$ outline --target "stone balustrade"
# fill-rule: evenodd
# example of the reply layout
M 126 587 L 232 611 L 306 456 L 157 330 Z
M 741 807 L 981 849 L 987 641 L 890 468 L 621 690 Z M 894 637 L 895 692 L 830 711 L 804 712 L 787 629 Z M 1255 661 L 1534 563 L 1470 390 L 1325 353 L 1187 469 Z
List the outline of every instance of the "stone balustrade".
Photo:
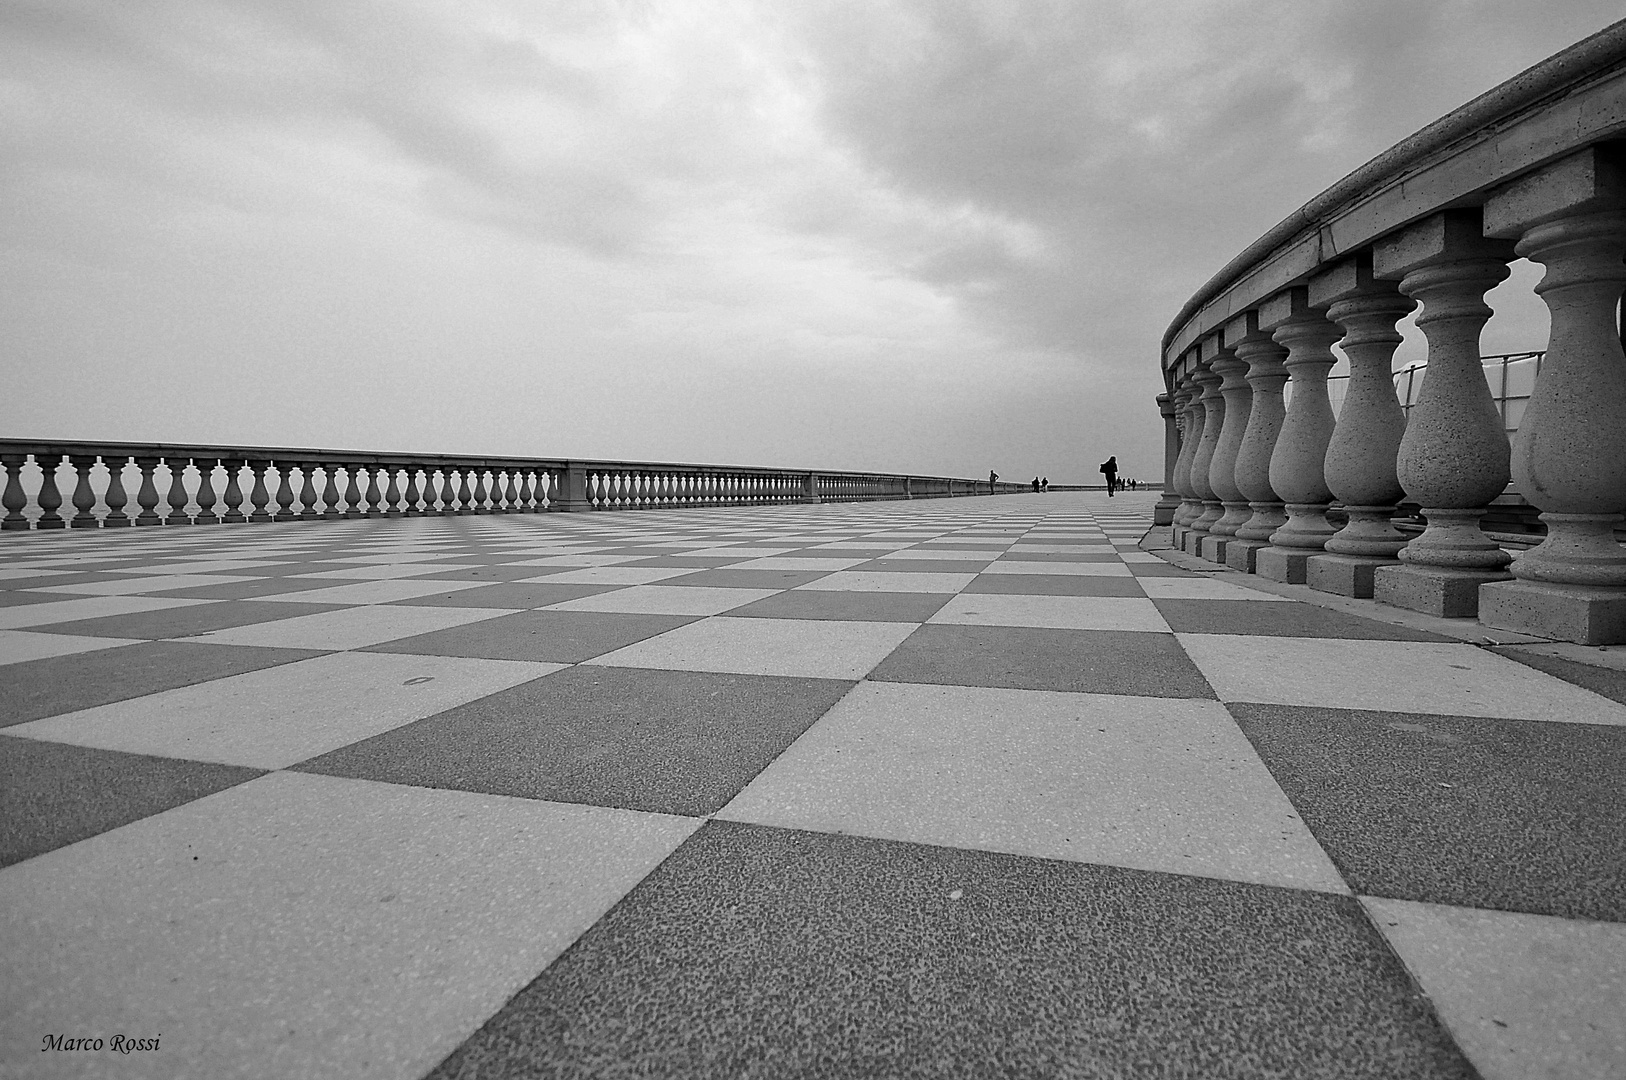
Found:
M 6 470 L 1 531 L 272 522 L 478 514 L 625 510 L 728 505 L 948 497 L 1029 491 L 1025 484 L 941 477 L 680 464 L 365 453 L 309 449 L 0 439 L 0 462 Z
M 1283 582 L 1562 640 L 1596 644 L 1626 642 L 1626 403 L 1626 364 L 1620 316 L 1626 273 L 1626 33 L 1625 20 L 1559 53 L 1404 140 L 1315 198 L 1238 255 L 1187 302 L 1162 340 L 1166 450 L 1164 514 L 1179 549 Z M 1521 256 L 1545 267 L 1537 291 L 1551 314 L 1549 340 L 1530 353 L 1541 365 L 1515 418 L 1503 360 L 1500 411 L 1479 343 L 1491 310 L 1484 299 Z M 1427 345 L 1426 379 L 1408 409 L 1397 399 L 1393 369 L 1399 322 L 1413 312 Z M 1481 527 L 1487 513 L 1514 495 L 1538 509 L 1545 534 L 1536 546 L 1516 552 Z M 1341 407 L 1335 415 L 1327 393 L 1337 346 L 1350 362 Z M 1395 528 L 1400 505 L 1421 508 L 1422 532 Z

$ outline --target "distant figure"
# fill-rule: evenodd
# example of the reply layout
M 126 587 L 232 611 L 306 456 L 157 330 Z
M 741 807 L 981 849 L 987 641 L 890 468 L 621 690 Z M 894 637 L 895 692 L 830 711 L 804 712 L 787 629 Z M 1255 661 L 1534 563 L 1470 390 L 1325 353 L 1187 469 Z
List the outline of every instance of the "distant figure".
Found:
M 1111 456 L 1100 467 L 1100 471 L 1105 476 L 1108 496 L 1113 497 L 1117 485 L 1117 475 L 1118 469 L 1115 456 Z
M 990 495 L 995 494 L 995 486 L 998 480 L 998 475 L 995 471 L 991 470 L 989 475 Z
M 1043 478 L 1041 482 L 1041 492 L 1048 492 L 1048 478 Z
M 1032 481 L 1032 489 L 1034 493 L 1040 493 L 1040 478 L 1036 476 Z

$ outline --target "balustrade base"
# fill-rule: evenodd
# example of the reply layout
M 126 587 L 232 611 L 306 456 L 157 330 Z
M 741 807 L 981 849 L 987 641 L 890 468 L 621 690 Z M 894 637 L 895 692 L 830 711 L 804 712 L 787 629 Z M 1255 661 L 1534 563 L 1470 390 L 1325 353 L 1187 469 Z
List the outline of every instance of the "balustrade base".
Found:
M 1505 572 L 1458 569 L 1415 565 L 1398 564 L 1376 568 L 1374 572 L 1373 598 L 1379 602 L 1444 618 L 1475 618 L 1479 612 L 1479 594 L 1481 585 L 1511 580 L 1511 575 Z
M 1587 645 L 1605 645 L 1626 643 L 1626 589 L 1601 586 L 1566 585 L 1514 580 L 1490 583 L 1480 587 L 1478 599 L 1479 621 L 1490 627 Z
M 1374 595 L 1374 574 L 1379 567 L 1399 565 L 1398 561 L 1390 558 L 1332 553 L 1311 556 L 1306 565 L 1306 584 L 1313 590 L 1354 598 L 1371 599 Z
M 1209 531 L 1189 527 L 1183 532 L 1181 550 L 1186 553 L 1200 558 L 1202 541 L 1210 535 Z
M 1204 560 L 1219 564 L 1226 564 L 1226 554 L 1229 544 L 1235 542 L 1232 536 L 1210 533 L 1202 538 L 1197 555 Z
M 1233 538 L 1225 546 L 1225 563 L 1229 568 L 1247 573 L 1257 573 L 1257 554 L 1270 546 L 1268 541 Z
M 1312 549 L 1286 549 L 1273 546 L 1259 548 L 1255 555 L 1255 574 L 1260 577 L 1285 584 L 1305 584 L 1308 560 L 1322 552 Z
M 1153 507 L 1153 525 L 1158 526 L 1164 526 L 1173 524 L 1175 514 L 1180 504 L 1177 500 L 1161 501 Z

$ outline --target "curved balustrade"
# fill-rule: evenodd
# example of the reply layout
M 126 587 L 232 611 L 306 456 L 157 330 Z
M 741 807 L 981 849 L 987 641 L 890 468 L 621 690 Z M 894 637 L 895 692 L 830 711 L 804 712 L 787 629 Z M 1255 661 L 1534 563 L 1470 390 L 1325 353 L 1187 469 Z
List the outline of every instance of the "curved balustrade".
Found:
M 163 525 L 194 525 L 561 511 L 597 511 L 961 496 L 1028 491 L 1027 485 L 951 478 L 843 472 L 813 472 L 722 466 L 381 454 L 302 449 L 188 446 L 0 439 L 0 461 L 6 472 L 1 530 L 110 528 Z M 64 517 L 61 473 L 72 470 L 71 514 Z M 134 485 L 136 513 L 129 513 L 129 485 Z
M 1406 139 L 1316 197 L 1237 256 L 1186 303 L 1162 340 L 1167 465 L 1161 513 L 1182 549 L 1275 579 L 1554 638 L 1598 644 L 1626 641 L 1626 549 L 1617 539 L 1626 503 L 1626 362 L 1619 319 L 1626 264 L 1626 21 L 1560 52 Z M 1552 315 L 1550 337 L 1543 350 L 1482 358 L 1479 333 L 1492 312 L 1483 299 L 1521 255 L 1546 267 L 1537 291 Z M 1513 491 L 1539 510 L 1546 532 L 1541 544 L 1517 554 L 1503 550 L 1480 524 L 1511 483 Z M 1390 375 L 1396 322 L 1415 308 L 1428 348 L 1427 362 Z M 1351 358 L 1348 397 L 1334 419 L 1327 375 L 1335 342 Z M 1408 537 L 1389 523 L 1400 503 L 1421 506 L 1426 529 Z M 1282 348 L 1289 379 L 1279 421 L 1274 398 Z

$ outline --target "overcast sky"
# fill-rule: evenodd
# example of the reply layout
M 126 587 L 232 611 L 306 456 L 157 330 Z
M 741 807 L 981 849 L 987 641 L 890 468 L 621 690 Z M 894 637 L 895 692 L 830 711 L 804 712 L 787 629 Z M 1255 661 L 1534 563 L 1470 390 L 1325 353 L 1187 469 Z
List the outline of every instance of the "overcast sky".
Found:
M 1129 473 L 1161 479 L 1158 340 L 1182 302 L 1235 253 L 1310 197 L 1407 134 L 1621 15 L 1619 0 L 1237 0 L 986 0 L 642 0 L 0 0 L 0 324 L 6 434 L 823 467 L 1081 481 L 1111 452 Z M 1487 352 L 1541 347 L 1545 328 L 1522 273 L 1498 304 Z

